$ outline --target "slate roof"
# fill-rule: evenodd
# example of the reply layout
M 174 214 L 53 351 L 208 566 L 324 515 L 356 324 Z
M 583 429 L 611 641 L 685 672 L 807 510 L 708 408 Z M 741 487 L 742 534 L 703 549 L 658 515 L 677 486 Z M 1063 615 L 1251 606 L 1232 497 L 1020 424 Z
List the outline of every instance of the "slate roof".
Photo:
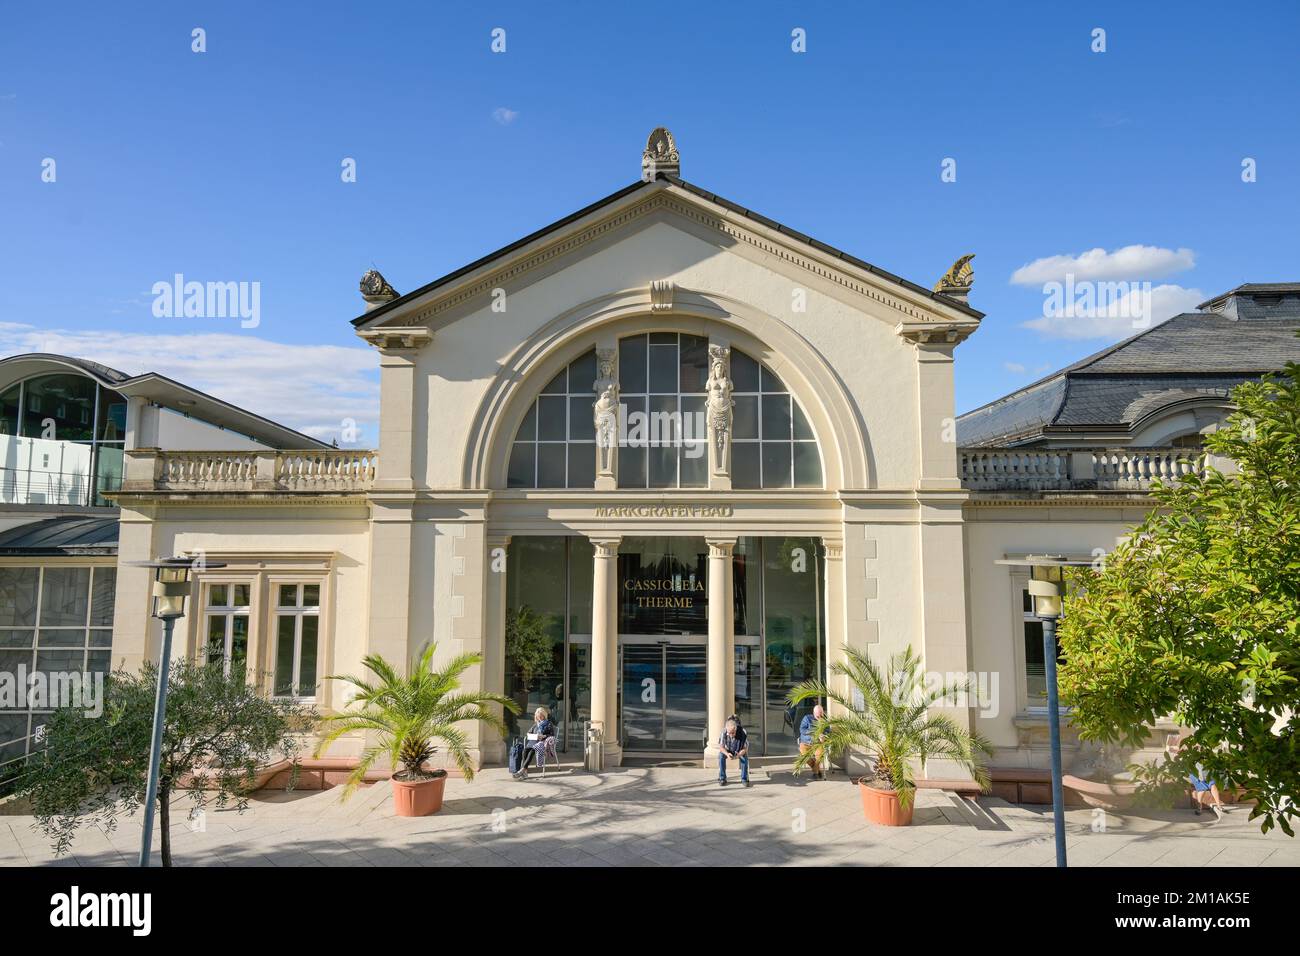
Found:
M 670 174 L 658 173 L 655 181 L 666 181 L 690 193 L 856 267 L 976 318 L 983 318 L 984 314 L 962 301 L 934 291 L 902 278 L 818 240 Z M 637 181 L 571 214 L 431 282 L 387 302 L 351 320 L 353 327 L 369 326 L 388 313 L 409 302 L 475 271 L 636 192 L 652 185 L 651 181 Z
M 63 555 L 116 555 L 118 547 L 118 517 L 105 517 L 62 516 L 37 521 L 0 531 L 0 554 L 7 555 L 56 556 Z
M 1011 394 L 958 417 L 957 440 L 962 447 L 989 447 L 1030 444 L 1052 436 L 1052 430 L 1087 427 L 1125 429 L 1164 406 L 1200 397 L 1226 397 L 1235 385 L 1281 369 L 1287 361 L 1300 362 L 1300 284 L 1296 283 L 1245 284 L 1206 303 L 1216 306 L 1233 297 L 1282 296 L 1263 318 L 1240 318 L 1218 311 L 1184 313 L 1088 357 Z

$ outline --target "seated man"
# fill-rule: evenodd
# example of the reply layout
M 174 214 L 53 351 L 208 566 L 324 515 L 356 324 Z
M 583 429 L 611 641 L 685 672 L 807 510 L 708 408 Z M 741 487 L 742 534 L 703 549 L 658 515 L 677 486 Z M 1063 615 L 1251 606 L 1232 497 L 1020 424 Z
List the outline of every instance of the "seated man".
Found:
M 804 716 L 800 724 L 798 740 L 800 755 L 804 754 L 811 750 L 814 754 L 809 765 L 813 772 L 813 779 L 824 779 L 824 774 L 822 769 L 823 747 L 816 745 L 821 736 L 814 738 L 816 723 L 824 717 L 824 708 L 819 704 L 814 706 L 811 713 Z
M 735 718 L 728 718 L 718 740 L 719 754 L 719 786 L 726 786 L 728 782 L 726 770 L 728 759 L 739 760 L 741 782 L 747 787 L 751 786 L 748 774 L 747 735 Z
M 530 729 L 525 740 L 523 758 L 519 769 L 514 775 L 515 779 L 522 780 L 527 778 L 527 769 L 531 760 L 536 756 L 540 764 L 539 754 L 547 739 L 555 736 L 555 724 L 550 720 L 548 711 L 543 707 L 539 707 L 533 714 L 535 722 Z
M 1231 809 L 1223 804 L 1217 784 L 1214 780 L 1205 779 L 1203 766 L 1198 764 L 1195 773 L 1188 774 L 1188 780 L 1192 787 L 1192 796 L 1195 814 L 1200 815 L 1204 806 L 1208 804 L 1215 813 L 1218 819 L 1222 819 L 1223 813 Z

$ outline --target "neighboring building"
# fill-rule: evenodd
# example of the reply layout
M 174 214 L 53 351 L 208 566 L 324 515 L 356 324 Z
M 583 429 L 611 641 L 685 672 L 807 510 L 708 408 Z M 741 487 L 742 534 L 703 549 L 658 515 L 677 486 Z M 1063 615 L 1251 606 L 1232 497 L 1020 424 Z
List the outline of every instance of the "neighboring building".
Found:
M 120 488 L 125 454 L 141 448 L 166 448 L 183 459 L 186 450 L 257 450 L 329 446 L 157 374 L 132 376 L 93 362 L 59 355 L 27 354 L 0 359 L 0 674 L 108 671 L 112 663 L 112 634 L 117 576 L 118 508 L 107 496 Z M 40 722 L 40 710 L 0 705 L 0 765 L 25 753 Z
M 1294 301 L 1295 287 L 1244 288 L 962 419 L 953 442 L 953 352 L 983 317 L 966 302 L 973 274 L 965 256 L 929 291 L 683 181 L 673 138 L 659 128 L 646 145 L 639 182 L 404 296 L 373 271 L 361 280 L 367 311 L 354 320 L 357 334 L 377 350 L 382 373 L 379 451 L 182 452 L 127 446 L 122 488 L 113 656 L 134 665 L 157 652 L 160 631 L 149 615 L 149 575 L 127 561 L 197 551 L 226 567 L 199 572 L 178 645 L 197 658 L 251 663 L 252 678 L 271 693 L 338 708 L 346 699 L 323 675 L 360 672 L 367 653 L 404 663 L 431 640 L 440 654 L 482 653 L 469 682 L 554 711 L 566 750 L 579 749 L 588 720 L 603 728 L 607 762 L 628 754 L 701 753 L 730 713 L 742 717 L 755 754 L 793 755 L 800 716 L 784 699 L 799 681 L 825 675 L 845 643 L 881 657 L 912 646 L 935 673 L 980 673 L 987 705 L 952 712 L 993 739 L 1000 768 L 1046 765 L 1041 658 L 1023 608 L 1023 579 L 996 561 L 1046 551 L 1087 556 L 1111 547 L 1150 507 L 1151 478 L 1177 475 L 1197 436 L 1222 416 L 1229 384 L 1278 367 L 1295 346 L 1266 314 Z M 505 649 L 509 616 L 526 604 L 546 618 L 553 647 L 551 670 L 524 687 Z M 501 761 L 503 743 L 478 726 L 469 730 L 478 760 Z M 931 777 L 953 777 L 952 767 L 930 766 Z

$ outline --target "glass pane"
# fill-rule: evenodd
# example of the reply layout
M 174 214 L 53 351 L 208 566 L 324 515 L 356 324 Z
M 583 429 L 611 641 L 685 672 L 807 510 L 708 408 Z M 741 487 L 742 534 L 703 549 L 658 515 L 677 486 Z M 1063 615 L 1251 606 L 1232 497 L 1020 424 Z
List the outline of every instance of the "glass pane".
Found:
M 619 633 L 624 634 L 707 634 L 707 584 L 708 548 L 703 538 L 689 537 L 657 536 L 624 538 L 618 558 L 619 576 Z
M 25 630 L 6 630 L 0 630 L 0 648 L 7 647 L 33 647 L 35 631 L 29 629 Z
M 642 335 L 621 339 L 619 345 L 619 378 L 622 391 L 628 393 L 644 393 L 647 389 L 647 375 L 646 371 L 647 355 L 647 337 Z
M 290 696 L 293 691 L 293 669 L 295 620 L 293 616 L 277 616 L 277 643 L 275 661 L 273 693 L 278 696 Z
M 39 647 L 43 648 L 66 647 L 80 647 L 85 645 L 86 633 L 83 628 L 67 628 L 49 629 L 43 628 L 38 632 L 37 641 Z
M 760 446 L 758 442 L 733 442 L 731 447 L 732 467 L 732 486 L 737 489 L 757 489 L 761 487 L 759 459 Z
M 110 648 L 112 643 L 112 629 L 93 629 L 89 631 L 89 646 L 101 648 Z
M 99 673 L 108 674 L 111 669 L 111 653 L 107 651 L 92 651 L 87 654 L 86 670 L 91 673 Z
M 228 606 L 228 586 L 225 584 L 211 584 L 208 588 L 209 599 L 208 600 L 208 606 L 213 607 L 223 607 Z
M 761 634 L 760 606 L 761 588 L 760 540 L 756 537 L 739 537 L 733 552 L 733 599 L 735 607 L 734 632 L 736 636 L 757 636 Z
M 1042 621 L 1025 621 L 1023 626 L 1024 634 L 1024 646 L 1026 666 L 1026 686 L 1028 702 L 1031 706 L 1044 706 L 1046 702 L 1046 683 L 1042 628 Z
M 649 487 L 656 488 L 676 487 L 677 478 L 677 449 L 669 444 L 647 449 L 647 455 L 649 466 Z
M 733 439 L 755 439 L 759 438 L 758 423 L 758 406 L 759 398 L 755 395 L 738 395 L 734 397 L 733 420 Z
M 590 488 L 594 487 L 596 465 L 595 456 L 595 445 L 593 441 L 584 443 L 572 443 L 568 445 L 568 467 L 567 488 Z
M 32 650 L 0 650 L 0 674 L 14 675 L 13 679 L 16 683 L 16 677 L 21 666 L 30 676 L 34 663 L 34 656 Z M 12 694 L 7 693 L 0 696 L 0 708 L 12 710 L 16 708 L 20 702 L 16 693 Z
M 90 441 L 93 436 L 93 415 L 96 385 L 92 380 L 78 375 L 50 375 L 28 380 L 24 385 L 26 410 L 23 420 L 23 433 L 29 437 L 48 437 L 57 442 L 74 441 Z M 53 434 L 47 434 L 52 427 Z
M 544 705 L 553 715 L 562 716 L 562 709 L 556 706 L 562 693 L 565 601 L 565 538 L 556 536 L 521 536 L 513 539 L 508 549 L 506 579 L 508 623 L 525 605 L 540 619 L 551 650 L 550 656 L 537 662 L 538 668 L 526 675 L 516 663 L 508 642 L 505 665 L 506 694 L 518 702 L 522 708 L 511 728 L 522 735 L 531 724 L 533 711 Z
M 232 665 L 244 664 L 247 659 L 247 654 L 249 619 L 247 615 L 232 615 L 231 620 L 231 627 L 232 635 L 230 661 Z
M 561 370 L 542 390 L 543 394 L 565 394 L 567 391 L 567 379 L 566 370 Z
M 535 462 L 536 446 L 528 443 L 516 443 L 512 446 L 508 472 L 508 488 L 528 488 L 535 487 Z
M 237 607 L 247 607 L 250 603 L 250 585 L 246 584 L 234 584 L 232 588 L 233 605 Z
M 759 371 L 757 362 L 745 354 L 734 349 L 731 353 L 731 375 L 735 392 L 759 392 Z
M 791 487 L 791 444 L 787 442 L 762 442 L 762 487 L 767 489 Z
M 767 393 L 786 392 L 787 390 L 781 380 L 769 369 L 764 364 L 761 368 L 761 391 Z
M 763 705 L 762 664 L 762 648 L 757 645 L 738 645 L 734 646 L 734 669 L 735 713 L 746 732 L 751 756 L 764 753 L 762 709 Z
M 593 406 L 594 400 L 592 396 L 577 396 L 569 398 L 569 418 L 568 439 L 573 440 L 593 440 L 595 431 Z
M 127 402 L 125 398 L 117 393 L 104 389 L 100 392 L 100 411 L 101 421 L 99 427 L 99 439 L 103 441 L 116 442 L 124 442 L 126 435 L 126 420 Z
M 680 392 L 693 393 L 703 392 L 708 375 L 708 342 L 706 338 L 682 334 L 681 339 L 680 364 Z
M 207 635 L 205 643 L 205 663 L 210 664 L 225 660 L 226 615 L 212 615 L 208 617 Z
M 567 398 L 560 396 L 544 396 L 538 398 L 538 434 L 540 440 L 551 441 L 563 441 L 566 437 L 566 410 Z
M 708 482 L 707 469 L 708 459 L 706 442 L 702 441 L 684 442 L 680 450 L 680 487 L 687 488 L 707 487 Z
M 767 440 L 790 440 L 791 430 L 790 397 L 786 395 L 763 395 L 761 401 L 762 409 L 762 439 Z
M 823 484 L 819 456 L 816 444 L 812 442 L 797 442 L 793 444 L 794 482 L 796 488 L 820 488 Z
M 585 394 L 594 392 L 594 386 L 596 375 L 596 356 L 594 348 L 570 364 L 569 369 L 568 390 L 570 394 L 579 393 Z
M 74 625 L 85 626 L 87 621 L 90 575 L 90 568 L 61 568 L 49 567 L 45 569 L 41 603 L 41 624 L 45 626 Z
M 516 441 L 531 441 L 536 439 L 536 401 L 529 408 L 516 434 Z
M 707 440 L 707 421 L 704 396 L 683 395 L 680 399 L 682 438 L 687 440 L 696 439 L 703 441 Z
M 278 606 L 283 607 L 293 607 L 297 606 L 297 592 L 298 586 L 294 584 L 281 584 L 278 588 Z
M 681 429 L 677 397 L 672 395 L 652 395 L 649 400 L 649 442 L 652 448 L 657 444 L 675 446 L 680 439 Z
M 569 553 L 568 587 L 569 591 L 569 629 L 571 635 L 590 635 L 592 631 L 592 595 L 594 560 L 594 549 L 590 539 L 584 536 L 568 537 Z
M 106 492 L 115 492 L 120 490 L 124 464 L 124 453 L 122 444 L 100 444 L 96 450 L 96 496 L 95 505 L 104 506 L 109 504 L 109 500 L 101 496 Z
M 815 436 L 809 423 L 803 411 L 797 402 L 793 402 L 793 437 L 797 440 L 813 440 Z
M 650 345 L 676 345 L 678 340 L 678 334 L 674 332 L 652 332 L 649 337 Z
M 620 447 L 618 454 L 618 484 L 620 488 L 645 488 L 647 484 L 647 472 L 646 447 Z
M 566 446 L 561 443 L 538 444 L 538 478 L 537 485 L 541 488 L 561 488 L 565 487 Z
M 85 662 L 85 651 L 81 649 L 71 650 L 64 649 L 60 650 L 37 650 L 35 669 L 48 675 L 59 674 L 66 674 L 83 671 Z
M 303 607 L 319 607 L 320 603 L 320 584 L 303 584 Z
M 32 625 L 36 623 L 37 594 L 39 583 L 39 569 L 34 567 L 0 567 L 0 627 Z
M 307 697 L 316 697 L 317 685 L 318 617 L 310 615 L 302 617 L 302 637 L 297 689 L 298 696 Z
M 795 707 L 787 704 L 786 698 L 790 689 L 804 680 L 822 677 L 820 603 L 820 560 L 816 539 L 800 537 L 764 539 L 764 601 L 767 673 L 766 702 L 767 755 L 797 754 L 797 731 L 803 716 L 810 713 L 815 701 L 808 701 Z
M 654 393 L 676 393 L 678 389 L 678 350 L 676 344 L 671 345 L 651 345 L 649 359 L 649 392 Z
M 18 435 L 18 417 L 21 385 L 13 385 L 0 396 L 0 434 L 14 436 Z

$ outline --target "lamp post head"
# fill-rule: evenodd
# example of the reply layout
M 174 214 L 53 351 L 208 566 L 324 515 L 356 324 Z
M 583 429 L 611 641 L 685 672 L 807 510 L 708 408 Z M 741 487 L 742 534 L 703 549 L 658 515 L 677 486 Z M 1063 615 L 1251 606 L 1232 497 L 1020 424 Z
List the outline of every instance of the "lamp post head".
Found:
M 130 566 L 149 568 L 155 572 L 152 590 L 154 601 L 152 616 L 164 620 L 173 620 L 184 615 L 185 600 L 190 591 L 191 571 L 225 568 L 225 563 L 207 561 L 202 555 L 191 557 L 182 555 L 147 561 L 124 562 Z
M 1061 616 L 1064 587 L 1064 568 L 1072 566 L 1089 566 L 1092 561 L 1067 558 L 1058 554 L 1042 554 L 1038 555 L 1027 555 L 1022 558 L 1000 560 L 995 563 L 1030 568 L 1030 578 L 1027 589 L 1034 602 L 1034 613 L 1039 618 L 1055 620 Z

